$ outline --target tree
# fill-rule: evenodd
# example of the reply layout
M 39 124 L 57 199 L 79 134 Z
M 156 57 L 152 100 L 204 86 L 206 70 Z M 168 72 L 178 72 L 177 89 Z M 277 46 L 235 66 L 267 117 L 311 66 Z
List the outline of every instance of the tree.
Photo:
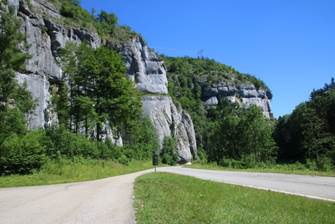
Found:
M 335 164 L 335 134 L 334 130 L 335 122 L 335 86 L 333 78 L 330 84 L 326 84 L 323 88 L 313 91 L 311 94 L 310 100 L 297 106 L 291 115 L 285 117 L 279 120 L 275 132 L 275 137 L 276 141 L 279 146 L 279 160 L 287 162 L 293 162 L 297 161 L 304 162 L 308 160 L 316 161 L 320 167 L 324 166 L 325 161 L 333 160 L 333 164 Z
M 67 76 L 70 88 L 70 107 L 71 119 L 75 127 L 75 132 L 79 132 L 80 127 L 84 127 L 86 135 L 89 135 L 88 131 L 93 129 L 92 126 L 95 126 L 95 139 L 101 140 L 104 125 L 107 124 L 116 129 L 119 134 L 134 120 L 138 119 L 141 112 L 141 102 L 139 94 L 132 82 L 126 78 L 125 74 L 126 70 L 122 59 L 120 55 L 113 51 L 104 47 L 94 49 L 83 43 L 78 47 L 70 44 L 63 53 L 63 59 L 64 71 Z
M 104 11 L 101 11 L 99 15 L 97 16 L 98 26 L 98 30 L 100 34 L 105 34 L 109 35 L 113 34 L 113 32 L 117 23 L 118 20 L 115 14 L 111 13 L 111 14 Z
M 178 156 L 176 150 L 176 143 L 174 138 L 172 137 L 165 137 L 163 141 L 163 143 L 161 155 L 162 163 L 170 165 L 174 165 L 176 164 L 178 160 Z
M 224 159 L 242 160 L 248 163 L 253 162 L 253 163 L 262 162 L 273 162 L 276 156 L 276 146 L 272 136 L 273 123 L 270 120 L 266 119 L 258 107 L 254 106 L 247 108 L 242 108 L 237 105 L 224 101 L 219 104 L 218 109 L 213 110 L 211 115 L 217 121 L 213 127 L 213 133 L 209 136 L 208 155 L 210 161 L 214 161 L 221 164 Z
M 23 51 L 18 46 L 24 46 L 24 35 L 19 32 L 20 28 L 20 21 L 13 14 L 13 8 L 6 9 L 1 3 L 0 5 L 1 9 L 0 22 L 0 94 L 0 121 L 1 125 L 0 136 L 0 145 L 4 139 L 12 134 L 24 134 L 26 129 L 24 114 L 29 112 L 33 108 L 34 104 L 31 96 L 24 86 L 20 86 L 15 79 L 15 72 L 24 68 L 25 61 L 30 56 Z

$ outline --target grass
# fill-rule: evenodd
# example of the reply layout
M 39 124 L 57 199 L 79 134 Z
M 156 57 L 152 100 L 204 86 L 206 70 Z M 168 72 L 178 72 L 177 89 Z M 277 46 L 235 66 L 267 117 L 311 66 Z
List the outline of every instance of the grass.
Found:
M 292 196 L 283 194 L 231 185 L 202 180 L 191 177 L 160 173 L 155 174 L 148 174 L 140 177 L 136 180 L 135 187 L 135 198 L 136 218 L 138 224 L 215 224 L 233 223 L 240 224 L 246 223 L 253 224 L 274 223 L 279 224 L 320 223 L 335 223 L 335 203 L 309 199 L 297 196 Z
M 256 172 L 278 173 L 291 174 L 307 175 L 318 176 L 335 176 L 335 171 L 321 171 L 313 170 L 309 169 L 302 164 L 279 164 L 262 167 L 250 168 L 237 168 L 218 166 L 217 164 L 211 163 L 193 163 L 195 164 L 184 166 L 186 167 L 200 169 L 225 170 L 223 171 L 235 171 Z
M 113 176 L 125 174 L 133 172 L 147 169 L 152 168 L 152 161 L 132 161 L 127 165 L 123 165 L 118 163 L 111 160 L 101 161 L 103 160 L 91 160 L 77 159 L 77 161 L 63 160 L 59 162 L 53 161 L 49 161 L 41 170 L 30 175 L 18 175 L 4 176 L 0 177 L 0 187 L 6 187 L 29 186 L 37 185 L 56 184 L 62 183 L 84 181 L 98 179 Z

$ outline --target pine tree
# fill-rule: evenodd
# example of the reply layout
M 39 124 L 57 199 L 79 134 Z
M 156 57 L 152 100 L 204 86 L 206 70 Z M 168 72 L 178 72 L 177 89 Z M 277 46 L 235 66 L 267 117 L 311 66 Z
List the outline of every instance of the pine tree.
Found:
M 11 99 L 15 98 L 15 95 L 20 87 L 18 85 L 15 79 L 15 71 L 23 69 L 24 63 L 28 56 L 28 55 L 17 47 L 24 42 L 24 35 L 18 31 L 20 28 L 20 21 L 13 14 L 14 10 L 10 8 L 6 9 L 3 5 L 0 11 L 2 11 L 0 18 L 0 78 L 0 101 L 4 104 L 8 103 Z
M 25 86 L 20 86 L 16 81 L 15 76 L 15 72 L 23 69 L 25 61 L 29 56 L 18 47 L 19 45 L 24 46 L 24 35 L 19 32 L 20 28 L 20 22 L 16 16 L 14 16 L 14 10 L 11 8 L 7 8 L 3 5 L 0 5 L 0 84 L 0 119 L 1 123 L 0 136 L 0 145 L 4 139 L 12 133 L 19 134 L 24 134 L 26 127 L 24 116 L 24 114 L 30 111 L 34 105 L 30 93 L 26 90 Z

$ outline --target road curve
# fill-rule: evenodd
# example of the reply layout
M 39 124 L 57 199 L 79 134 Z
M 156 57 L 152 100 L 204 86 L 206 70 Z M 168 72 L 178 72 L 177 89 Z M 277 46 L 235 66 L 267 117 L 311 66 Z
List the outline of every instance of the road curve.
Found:
M 140 172 L 124 175 L 93 181 L 32 187 L 5 188 L 0 190 L 0 223 L 3 224 L 133 224 L 135 219 L 133 207 L 133 185 L 135 178 L 146 173 L 152 172 L 152 169 Z
M 325 200 L 335 202 L 335 177 L 326 177 L 303 175 L 284 174 L 274 173 L 241 172 L 233 171 L 223 171 L 200 169 L 196 169 L 177 167 L 168 167 L 159 169 L 163 171 L 177 174 L 191 176 L 202 179 L 250 187 L 289 194 L 302 196 L 310 198 Z
M 148 170 L 140 172 L 93 181 L 65 184 L 30 187 L 6 188 L 0 189 L 0 224 L 92 224 L 133 224 L 135 219 L 133 206 L 133 184 L 136 178 L 144 174 L 152 172 L 154 170 Z M 157 169 L 159 171 L 191 176 L 203 179 L 264 189 L 294 194 L 303 195 L 309 197 L 335 201 L 335 177 L 321 177 L 266 173 L 235 172 L 229 171 L 219 171 L 196 169 L 177 167 L 165 167 Z

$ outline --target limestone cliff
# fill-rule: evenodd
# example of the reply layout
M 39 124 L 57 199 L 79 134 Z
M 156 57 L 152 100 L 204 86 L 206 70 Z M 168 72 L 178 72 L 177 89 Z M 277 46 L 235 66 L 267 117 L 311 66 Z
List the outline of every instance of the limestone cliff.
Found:
M 84 41 L 95 47 L 102 45 L 102 41 L 96 33 L 87 31 L 86 29 L 67 26 L 57 22 L 62 18 L 57 8 L 45 0 L 33 0 L 27 1 L 11 0 L 7 2 L 16 8 L 17 15 L 22 21 L 22 32 L 26 35 L 26 39 L 29 46 L 29 53 L 31 57 L 27 62 L 25 71 L 17 74 L 17 79 L 19 83 L 26 83 L 28 89 L 32 94 L 37 106 L 33 112 L 28 115 L 28 123 L 30 128 L 39 128 L 57 124 L 58 120 L 57 115 L 51 102 L 50 83 L 55 83 L 63 76 L 61 67 L 59 63 L 59 50 L 69 42 L 79 43 Z M 144 113 L 150 117 L 156 129 L 161 146 L 164 137 L 170 136 L 174 136 L 177 142 L 178 153 L 181 161 L 190 161 L 196 156 L 197 152 L 194 129 L 192 121 L 189 115 L 181 108 L 177 108 L 168 95 L 166 71 L 163 61 L 147 46 L 141 37 L 137 36 L 119 45 L 117 45 L 111 42 L 107 45 L 117 50 L 124 56 L 125 62 L 128 69 L 128 77 L 135 82 L 138 89 L 144 93 L 143 104 Z M 106 128 L 106 134 L 112 137 L 110 128 Z M 154 94 L 153 97 L 146 94 Z M 123 142 L 119 138 L 118 142 Z
M 218 104 L 220 98 L 225 98 L 231 102 L 240 104 L 240 105 L 248 107 L 251 105 L 256 105 L 262 110 L 264 115 L 268 118 L 272 118 L 273 116 L 271 110 L 270 103 L 272 98 L 271 94 L 268 90 L 262 89 L 257 89 L 252 83 L 234 84 L 227 82 L 220 82 L 213 84 L 209 84 L 205 82 L 201 82 L 202 92 L 202 99 L 206 106 L 214 106 Z
M 149 116 L 155 126 L 161 147 L 165 137 L 172 136 L 176 138 L 178 153 L 181 162 L 186 162 L 190 161 L 197 156 L 197 148 L 194 128 L 192 120 L 188 113 L 181 108 L 177 109 L 171 98 L 167 95 L 168 93 L 166 71 L 163 61 L 159 59 L 156 53 L 146 45 L 144 41 L 140 36 L 137 36 L 130 41 L 125 43 L 120 46 L 110 43 L 110 46 L 118 50 L 124 56 L 128 70 L 127 74 L 130 79 L 134 81 L 138 89 L 144 93 L 144 96 L 142 97 L 144 113 Z

